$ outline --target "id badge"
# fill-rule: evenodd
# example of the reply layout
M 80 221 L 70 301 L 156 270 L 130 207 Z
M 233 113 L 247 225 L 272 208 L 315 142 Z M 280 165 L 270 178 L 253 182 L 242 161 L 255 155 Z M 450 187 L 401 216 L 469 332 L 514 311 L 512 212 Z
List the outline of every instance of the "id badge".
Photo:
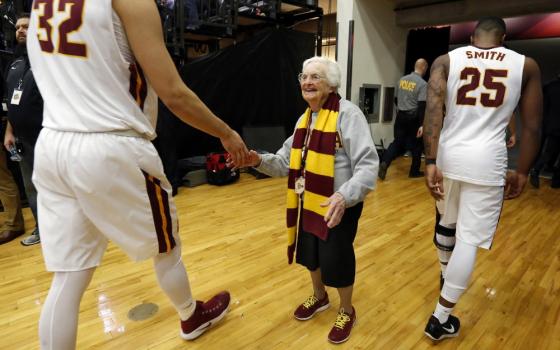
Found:
M 23 91 L 18 89 L 14 89 L 13 95 L 11 100 L 11 104 L 14 105 L 19 105 L 20 103 L 21 98 Z
M 304 177 L 300 177 L 295 181 L 295 185 L 294 187 L 295 193 L 299 195 L 303 193 L 305 189 L 305 179 Z

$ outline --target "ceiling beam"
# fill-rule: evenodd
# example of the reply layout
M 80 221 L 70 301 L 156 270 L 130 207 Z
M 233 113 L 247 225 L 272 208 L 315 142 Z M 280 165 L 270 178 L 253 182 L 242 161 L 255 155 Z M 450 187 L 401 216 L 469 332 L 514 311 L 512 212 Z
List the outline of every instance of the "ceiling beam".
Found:
M 396 13 L 396 24 L 401 27 L 410 28 L 450 24 L 476 20 L 485 16 L 497 16 L 505 18 L 532 14 L 557 12 L 560 11 L 560 1 L 556 0 L 518 0 L 500 1 L 478 0 L 450 0 L 444 1 L 430 0 L 416 1 L 396 1 L 395 11 Z

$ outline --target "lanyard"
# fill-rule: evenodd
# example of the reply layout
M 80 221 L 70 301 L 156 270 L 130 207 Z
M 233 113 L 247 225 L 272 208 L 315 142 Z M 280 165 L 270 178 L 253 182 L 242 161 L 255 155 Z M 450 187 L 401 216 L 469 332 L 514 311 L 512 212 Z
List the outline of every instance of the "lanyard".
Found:
M 18 85 L 17 90 L 21 91 L 23 86 L 23 82 L 25 77 L 27 73 L 30 69 L 30 65 L 27 59 L 24 59 L 24 71 L 19 81 Z
M 311 125 L 312 117 L 312 113 L 310 110 L 309 115 L 309 117 L 307 123 L 306 130 L 306 134 L 304 142 L 302 149 L 302 159 L 300 168 L 300 172 L 301 170 L 303 175 L 305 178 L 305 167 L 306 159 L 308 151 L 308 144 L 310 141 L 310 139 L 312 131 L 310 127 Z

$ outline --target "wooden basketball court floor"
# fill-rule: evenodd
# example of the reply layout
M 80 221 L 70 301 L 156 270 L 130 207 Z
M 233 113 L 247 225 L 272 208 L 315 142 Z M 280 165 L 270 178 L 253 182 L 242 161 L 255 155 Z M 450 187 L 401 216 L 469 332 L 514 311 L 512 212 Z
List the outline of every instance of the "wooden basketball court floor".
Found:
M 300 322 L 293 319 L 292 312 L 311 292 L 308 274 L 301 266 L 287 265 L 284 208 L 286 178 L 257 180 L 245 173 L 238 183 L 223 187 L 205 185 L 190 189 L 182 187 L 176 201 L 180 215 L 180 231 L 184 257 L 195 298 L 205 298 L 222 289 L 228 289 L 232 296 L 231 309 L 224 322 L 192 343 L 179 338 L 179 322 L 175 311 L 159 288 L 150 261 L 133 263 L 111 244 L 81 303 L 77 345 L 78 349 L 301 349 L 543 349 L 560 349 L 560 190 L 549 189 L 549 181 L 544 181 L 539 191 L 528 186 L 521 198 L 506 202 L 492 251 L 480 251 L 471 284 L 455 311 L 462 324 L 459 337 L 435 345 L 423 335 L 424 326 L 435 305 L 438 294 L 439 267 L 432 240 L 434 221 L 434 204 L 424 187 L 423 180 L 406 178 L 410 159 L 398 159 L 390 169 L 386 181 L 378 183 L 378 189 L 367 197 L 356 240 L 357 270 L 354 299 L 358 322 L 348 343 L 337 346 L 329 344 L 326 337 L 336 317 L 338 297 L 334 290 L 329 290 L 333 306 L 310 321 Z M 52 275 L 44 271 L 40 246 L 24 247 L 15 241 L 0 246 L 0 349 L 39 349 L 37 327 L 40 310 L 46 296 Z M 131 308 L 143 303 L 156 303 L 160 310 L 146 321 L 132 321 L 126 316 Z M 28 232 L 33 226 L 29 211 L 25 209 Z

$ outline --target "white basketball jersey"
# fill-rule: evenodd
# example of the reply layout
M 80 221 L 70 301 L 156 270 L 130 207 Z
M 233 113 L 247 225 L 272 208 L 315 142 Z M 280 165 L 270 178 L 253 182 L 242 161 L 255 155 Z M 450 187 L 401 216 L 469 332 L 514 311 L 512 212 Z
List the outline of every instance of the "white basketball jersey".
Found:
M 61 131 L 84 132 L 109 132 L 140 136 L 150 139 L 155 138 L 155 126 L 157 115 L 157 97 L 147 82 L 139 65 L 135 62 L 119 18 L 113 11 L 112 0 L 34 0 L 27 38 L 28 52 L 35 79 L 44 100 L 44 127 Z
M 446 112 L 439 142 L 437 162 L 445 177 L 481 185 L 500 186 L 505 185 L 505 173 L 507 169 L 507 153 L 505 137 L 505 130 L 520 98 L 523 70 L 525 57 L 511 50 L 501 47 L 482 49 L 472 46 L 468 46 L 450 51 L 450 66 L 448 74 L 446 104 Z

